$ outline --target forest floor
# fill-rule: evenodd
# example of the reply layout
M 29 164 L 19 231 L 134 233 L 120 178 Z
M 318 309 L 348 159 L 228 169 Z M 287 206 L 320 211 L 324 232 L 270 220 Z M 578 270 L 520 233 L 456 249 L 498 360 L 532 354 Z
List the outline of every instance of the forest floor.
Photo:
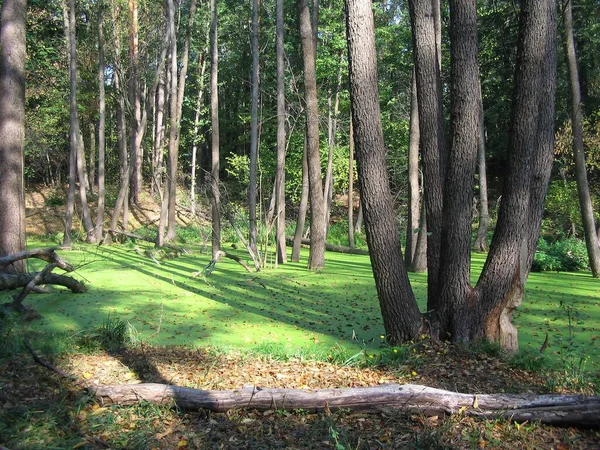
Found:
M 482 421 L 458 414 L 448 417 L 430 417 L 406 414 L 358 414 L 347 411 L 322 413 L 238 410 L 226 413 L 188 412 L 145 404 L 129 407 L 101 407 L 83 394 L 81 389 L 35 363 L 28 353 L 19 353 L 3 360 L 0 375 L 0 444 L 12 449 L 73 448 L 98 449 L 308 449 L 470 449 L 474 448 L 513 449 L 600 449 L 600 431 L 547 426 L 534 423 L 517 424 L 503 419 Z M 455 391 L 475 393 L 510 392 L 528 393 L 561 392 L 594 393 L 596 387 L 591 383 L 574 380 L 549 387 L 548 377 L 559 375 L 518 369 L 490 351 L 472 351 L 426 341 L 412 350 L 401 363 L 409 366 L 408 374 L 396 364 L 353 367 L 301 358 L 277 358 L 267 355 L 251 355 L 206 348 L 159 347 L 135 346 L 116 351 L 72 352 L 50 358 L 55 365 L 90 385 L 145 382 L 160 382 L 203 389 L 233 389 L 250 383 L 262 387 L 309 388 L 372 386 L 387 383 L 416 383 Z

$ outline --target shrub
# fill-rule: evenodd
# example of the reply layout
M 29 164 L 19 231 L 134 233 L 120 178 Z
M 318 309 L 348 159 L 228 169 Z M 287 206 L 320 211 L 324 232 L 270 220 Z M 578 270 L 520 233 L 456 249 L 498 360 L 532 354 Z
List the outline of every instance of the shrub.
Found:
M 588 270 L 588 265 L 587 250 L 584 242 L 571 236 L 570 238 L 549 243 L 541 237 L 538 242 L 532 266 L 532 271 L 536 272 L 547 271 L 569 271 Z

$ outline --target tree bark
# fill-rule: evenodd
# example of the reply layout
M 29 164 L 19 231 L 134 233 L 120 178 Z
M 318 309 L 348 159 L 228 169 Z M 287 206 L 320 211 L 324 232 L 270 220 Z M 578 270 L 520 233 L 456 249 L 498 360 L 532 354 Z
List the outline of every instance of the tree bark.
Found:
M 414 67 L 412 71 L 411 84 L 410 120 L 409 129 L 408 170 L 408 181 L 409 195 L 408 216 L 406 234 L 405 259 L 405 264 L 409 269 L 413 267 L 413 261 L 417 246 L 418 236 L 419 221 L 421 209 L 420 206 L 419 171 L 419 130 L 418 103 L 415 70 Z
M 212 140 L 211 147 L 211 192 L 212 196 L 211 200 L 212 218 L 212 246 L 213 258 L 220 250 L 221 233 L 220 202 L 220 181 L 219 172 L 220 168 L 219 153 L 219 122 L 218 81 L 218 21 L 217 4 L 216 0 L 211 0 L 211 32 L 210 36 L 211 56 L 211 124 L 212 128 L 211 135 Z
M 309 188 L 307 153 L 307 147 L 306 136 L 305 134 L 304 148 L 302 160 L 302 182 L 301 197 L 299 207 L 294 239 L 292 253 L 292 262 L 299 262 L 300 258 L 300 254 L 301 242 L 304 230 L 305 220 L 308 206 Z
M 590 268 L 594 278 L 600 278 L 600 248 L 596 231 L 593 207 L 587 178 L 583 136 L 583 130 L 581 104 L 581 92 L 579 80 L 579 70 L 575 46 L 572 13 L 572 0 L 567 0 L 563 10 L 563 21 L 565 29 L 565 35 L 571 92 L 571 112 L 573 143 L 572 143 L 575 168 L 575 174 L 578 196 L 581 212 L 582 222 Z
M 486 339 L 497 342 L 504 348 L 513 352 L 518 350 L 517 331 L 511 322 L 513 312 L 520 304 L 539 235 L 544 201 L 550 175 L 554 150 L 554 106 L 556 87 L 556 3 L 552 0 L 529 0 L 522 2 L 513 109 L 509 147 L 508 172 L 504 185 L 498 220 L 488 256 L 476 288 L 478 298 L 471 307 L 460 313 L 468 333 L 462 340 Z
M 361 198 L 364 211 L 366 236 L 387 340 L 393 344 L 415 339 L 419 333 L 420 313 L 404 265 L 400 263 L 403 259 L 400 247 L 400 240 L 386 168 L 385 148 L 379 108 L 379 95 L 377 83 L 377 67 L 372 6 L 370 0 L 346 0 L 346 9 L 352 120 L 355 127 L 354 132 Z
M 277 0 L 276 5 L 276 48 L 277 70 L 277 143 L 275 195 L 276 229 L 276 263 L 287 263 L 287 257 L 285 231 L 286 222 L 285 185 L 285 165 L 286 143 L 286 118 L 285 93 L 284 39 L 284 4 L 283 0 Z
M 97 18 L 98 38 L 98 72 L 99 94 L 99 111 L 98 134 L 98 201 L 95 227 L 96 239 L 99 243 L 103 238 L 104 215 L 105 201 L 105 165 L 106 135 L 105 131 L 106 117 L 105 72 L 104 37 L 103 26 L 103 21 L 104 1 L 100 0 L 98 4 Z
M 131 19 L 130 40 L 131 74 L 129 81 L 129 102 L 132 109 L 130 130 L 131 150 L 132 178 L 130 182 L 130 197 L 133 203 L 138 203 L 142 185 L 142 164 L 143 158 L 142 151 L 142 147 L 138 142 L 137 134 L 142 132 L 141 117 L 142 113 L 141 109 L 141 98 L 139 70 L 139 41 L 138 0 L 128 0 L 129 11 Z
M 306 127 L 307 139 L 307 154 L 309 181 L 310 209 L 310 234 L 311 244 L 308 265 L 308 269 L 317 270 L 324 267 L 325 239 L 325 214 L 319 144 L 318 104 L 317 99 L 316 68 L 316 49 L 308 5 L 308 0 L 297 0 L 300 33 L 302 45 L 304 71 Z
M 37 282 L 38 285 L 50 284 L 63 286 L 75 293 L 81 293 L 86 292 L 87 288 L 83 283 L 68 276 L 51 273 L 45 273 Z M 11 290 L 25 287 L 36 277 L 37 273 L 12 273 L 0 272 L 0 291 L 5 290 Z
M 197 178 L 196 174 L 198 143 L 199 137 L 198 132 L 199 132 L 201 112 L 204 104 L 204 93 L 205 75 L 208 49 L 205 48 L 202 53 L 198 55 L 199 71 L 198 75 L 199 83 L 194 120 L 191 168 L 190 193 L 190 210 L 193 217 L 196 217 L 196 186 Z
M 248 194 L 249 216 L 249 228 L 248 243 L 249 247 L 254 254 L 258 256 L 257 241 L 257 229 L 256 208 L 257 186 L 258 144 L 258 130 L 259 126 L 258 115 L 259 91 L 259 14 L 259 0 L 252 0 L 252 17 L 251 40 L 252 65 L 251 88 L 251 127 L 250 158 Z
M 334 411 L 344 409 L 365 413 L 400 412 L 423 414 L 427 416 L 460 414 L 480 418 L 502 418 L 518 422 L 530 421 L 563 426 L 598 427 L 598 417 L 600 413 L 600 398 L 591 396 L 552 394 L 548 395 L 528 394 L 519 395 L 503 394 L 471 394 L 459 393 L 418 385 L 404 385 L 392 384 L 370 387 L 323 389 L 285 389 L 250 387 L 228 391 L 204 390 L 152 383 L 141 384 L 89 386 L 89 390 L 102 405 L 130 405 L 146 402 L 164 405 L 173 405 L 184 410 L 206 409 L 220 413 L 235 409 L 254 409 L 262 411 L 275 409 L 292 411 L 298 409 L 313 412 L 327 410 Z
M 25 250 L 25 209 L 24 164 L 25 100 L 26 23 L 26 0 L 3 0 L 1 9 L 0 48 L 0 193 L 0 256 Z M 25 261 L 15 261 L 7 270 L 13 272 L 22 273 L 26 271 Z
M 354 221 L 353 217 L 354 213 L 354 196 L 353 198 L 354 190 L 354 149 L 353 126 L 352 118 L 350 116 L 349 135 L 349 157 L 348 174 L 349 172 L 348 181 L 348 239 L 350 248 L 355 248 L 354 225 Z
M 440 74 L 439 47 L 436 30 L 438 26 L 433 19 L 437 12 L 430 1 L 414 1 L 410 2 L 410 9 L 414 47 L 415 69 L 419 107 L 420 144 L 425 185 L 424 196 L 428 228 L 427 249 L 428 283 L 427 311 L 434 311 L 439 309 L 438 293 L 443 215 L 443 192 L 447 155 L 442 107 L 442 92 Z

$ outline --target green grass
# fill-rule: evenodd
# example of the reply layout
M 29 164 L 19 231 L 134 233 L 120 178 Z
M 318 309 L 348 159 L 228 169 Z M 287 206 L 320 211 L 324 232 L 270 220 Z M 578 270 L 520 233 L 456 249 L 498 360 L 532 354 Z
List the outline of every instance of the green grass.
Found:
M 75 295 L 58 287 L 56 293 L 45 295 L 31 295 L 25 300 L 44 317 L 33 326 L 50 333 L 73 336 L 90 335 L 116 317 L 127 323 L 128 333 L 151 344 L 160 345 L 178 344 L 243 349 L 281 355 L 312 353 L 327 355 L 335 349 L 336 360 L 348 359 L 362 349 L 370 351 L 381 348 L 383 327 L 368 257 L 327 252 L 325 269 L 313 273 L 305 269 L 307 253 L 303 253 L 301 263 L 291 263 L 257 273 L 249 273 L 229 258 L 219 262 L 210 276 L 191 276 L 209 263 L 211 256 L 198 250 L 174 259 L 162 260 L 159 265 L 143 254 L 144 246 L 138 243 L 141 255 L 129 244 L 106 247 L 82 245 L 71 251 L 58 251 L 62 257 L 79 267 L 74 275 L 88 283 L 89 292 Z M 597 372 L 600 362 L 600 281 L 592 279 L 588 272 L 574 273 L 532 273 L 527 284 L 524 302 L 514 318 L 520 333 L 520 345 L 523 350 L 537 351 L 549 332 L 550 344 L 546 357 L 559 363 L 579 367 L 584 356 L 585 369 Z M 411 274 L 411 281 L 420 306 L 424 310 L 426 290 L 426 274 Z M 483 265 L 484 255 L 473 256 L 473 280 Z M 43 264 L 39 261 L 29 261 L 31 271 Z M 8 301 L 8 293 L 1 293 L 0 302 Z M 42 246 L 41 242 L 32 242 L 30 246 Z M 247 256 L 239 249 L 238 256 Z

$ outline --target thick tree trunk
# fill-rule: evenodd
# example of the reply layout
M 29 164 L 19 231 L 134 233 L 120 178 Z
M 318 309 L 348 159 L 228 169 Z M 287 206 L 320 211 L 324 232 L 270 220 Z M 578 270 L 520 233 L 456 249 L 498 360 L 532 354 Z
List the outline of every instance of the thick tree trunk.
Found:
M 285 95 L 285 77 L 284 54 L 284 4 L 283 0 L 277 0 L 276 5 L 276 47 L 277 69 L 277 152 L 275 192 L 276 236 L 276 263 L 286 263 L 287 259 L 285 230 L 286 209 L 285 200 L 285 164 L 286 142 L 286 118 Z
M 212 233 L 212 247 L 213 257 L 220 251 L 221 231 L 221 223 L 220 212 L 221 206 L 219 185 L 220 181 L 219 172 L 220 168 L 219 151 L 219 115 L 218 110 L 219 106 L 218 97 L 218 22 L 217 5 L 216 0 L 211 0 L 211 32 L 210 36 L 211 56 L 211 124 L 212 128 L 211 135 L 212 140 L 211 147 L 211 183 Z
M 300 254 L 301 242 L 304 231 L 305 220 L 307 214 L 309 191 L 308 164 L 307 159 L 307 151 L 306 134 L 305 136 L 305 142 L 302 161 L 302 184 L 301 195 L 296 226 L 292 252 L 292 262 L 299 262 L 300 258 Z
M 403 261 L 400 246 L 400 240 L 386 168 L 385 148 L 379 110 L 379 94 L 377 84 L 377 67 L 372 6 L 370 0 L 346 0 L 346 8 L 352 121 L 355 126 L 354 132 L 361 198 L 364 210 L 366 235 L 371 257 L 371 262 L 386 334 L 386 339 L 393 344 L 415 339 L 418 334 L 420 322 L 420 313 L 404 265 L 399 262 Z
M 130 39 L 131 75 L 129 82 L 129 100 L 132 110 L 130 131 L 131 149 L 132 178 L 130 184 L 130 197 L 133 203 L 138 203 L 142 185 L 142 163 L 143 159 L 142 150 L 142 146 L 138 142 L 138 133 L 142 133 L 141 117 L 142 113 L 141 106 L 141 98 L 139 70 L 139 43 L 138 0 L 129 0 L 128 5 L 131 18 Z
M 304 71 L 306 125 L 307 141 L 307 154 L 309 181 L 310 207 L 310 233 L 311 245 L 308 264 L 309 269 L 317 270 L 324 267 L 325 221 L 325 212 L 319 146 L 319 131 L 316 74 L 316 50 L 311 23 L 308 5 L 308 0 L 297 0 L 300 33 L 302 44 Z
M 452 336 L 453 341 L 468 342 L 468 338 L 462 338 L 463 334 L 468 328 L 462 320 L 462 312 L 471 304 L 473 292 L 470 281 L 473 183 L 477 160 L 479 111 L 477 93 L 473 88 L 479 84 L 476 0 L 450 0 L 450 31 L 452 46 L 451 60 L 452 86 L 452 139 L 444 190 L 443 221 L 437 300 L 437 309 L 427 311 L 433 316 L 431 333 L 434 338 L 441 336 Z
M 439 309 L 438 292 L 443 214 L 443 189 L 445 176 L 447 153 L 445 139 L 442 106 L 442 90 L 440 76 L 439 47 L 436 30 L 438 26 L 432 17 L 438 14 L 431 1 L 410 1 L 410 6 L 413 40 L 419 116 L 420 142 L 425 186 L 424 195 L 428 229 L 427 250 L 428 272 L 428 288 L 427 311 L 435 311 Z
M 545 196 L 551 169 L 554 149 L 554 103 L 556 87 L 556 3 L 552 0 L 527 0 L 522 3 L 520 31 L 515 83 L 515 99 L 513 109 L 509 147 L 509 165 L 500 207 L 498 221 L 488 256 L 476 288 L 478 300 L 471 307 L 460 313 L 469 334 L 463 338 L 470 340 L 485 339 L 498 342 L 508 351 L 518 350 L 517 331 L 511 322 L 513 310 L 520 305 L 539 233 Z
M 26 0 L 3 0 L 1 10 L 0 43 L 0 107 L 0 256 L 25 250 L 25 200 L 24 177 L 25 85 L 26 37 Z M 9 270 L 20 273 L 27 271 L 25 261 L 14 261 Z
M 325 389 L 284 389 L 251 387 L 227 391 L 203 390 L 159 384 L 145 383 L 143 384 L 92 386 L 88 388 L 102 405 L 130 405 L 146 402 L 165 405 L 173 405 L 184 410 L 207 409 L 214 412 L 224 412 L 234 409 L 254 409 L 262 411 L 275 409 L 316 411 L 348 409 L 363 413 L 398 412 L 440 416 L 458 414 L 480 418 L 503 418 L 518 422 L 539 422 L 555 425 L 589 427 L 598 427 L 598 417 L 600 413 L 600 397 L 554 394 L 548 395 L 526 394 L 521 395 L 499 394 L 471 394 L 459 393 L 418 385 L 403 385 L 393 384 L 370 387 Z
M 572 13 L 572 0 L 567 0 L 563 12 L 563 17 L 571 91 L 571 111 L 573 143 L 573 153 L 575 165 L 575 175 L 581 212 L 583 229 L 585 238 L 590 269 L 594 278 L 600 277 L 600 248 L 595 230 L 594 212 L 587 178 L 585 156 L 583 140 L 583 130 L 581 104 L 581 92 L 579 80 L 579 70 L 575 47 Z

